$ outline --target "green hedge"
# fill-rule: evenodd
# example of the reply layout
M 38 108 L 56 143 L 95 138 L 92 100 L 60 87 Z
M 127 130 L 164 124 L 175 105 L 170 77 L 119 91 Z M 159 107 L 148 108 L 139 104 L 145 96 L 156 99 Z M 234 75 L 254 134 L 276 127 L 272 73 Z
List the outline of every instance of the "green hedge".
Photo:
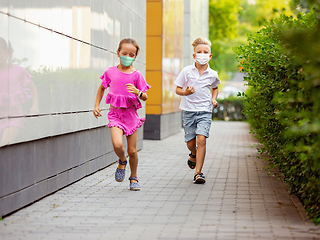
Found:
M 320 224 L 320 82 L 319 73 L 320 65 L 319 24 L 315 13 L 298 14 L 297 20 L 284 15 L 272 21 L 264 28 L 255 34 L 248 37 L 248 44 L 234 49 L 244 71 L 249 74 L 244 78 L 248 82 L 249 90 L 243 95 L 246 102 L 245 112 L 256 136 L 263 146 L 258 152 L 267 154 L 271 165 L 277 165 L 285 176 L 285 181 L 290 184 L 291 192 L 298 196 L 312 219 L 315 223 Z
M 216 109 L 213 109 L 212 118 L 214 120 L 220 120 L 237 121 L 241 121 L 246 120 L 246 117 L 243 112 L 245 103 L 243 99 L 234 97 L 230 97 L 228 98 L 222 99 L 218 99 L 219 105 Z

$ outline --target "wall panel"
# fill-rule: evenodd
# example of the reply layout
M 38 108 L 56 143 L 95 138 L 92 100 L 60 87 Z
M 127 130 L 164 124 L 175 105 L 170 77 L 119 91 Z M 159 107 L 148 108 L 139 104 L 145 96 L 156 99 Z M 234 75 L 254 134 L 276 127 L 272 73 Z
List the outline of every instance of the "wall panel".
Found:
M 146 2 L 142 0 L 133 1 L 113 0 L 73 0 L 69 1 L 55 0 L 2 0 L 0 4 L 0 152 L 0 216 L 7 214 L 69 184 L 110 164 L 116 160 L 112 147 L 109 129 L 105 127 L 108 122 L 107 115 L 109 107 L 102 100 L 101 105 L 103 117 L 96 120 L 92 114 L 97 90 L 102 81 L 98 77 L 109 67 L 120 63 L 116 53 L 119 41 L 125 37 L 135 38 L 140 46 L 141 51 L 134 65 L 145 77 L 146 67 Z M 142 149 L 142 129 L 138 130 L 138 149 Z M 138 112 L 140 116 L 145 117 L 145 103 Z

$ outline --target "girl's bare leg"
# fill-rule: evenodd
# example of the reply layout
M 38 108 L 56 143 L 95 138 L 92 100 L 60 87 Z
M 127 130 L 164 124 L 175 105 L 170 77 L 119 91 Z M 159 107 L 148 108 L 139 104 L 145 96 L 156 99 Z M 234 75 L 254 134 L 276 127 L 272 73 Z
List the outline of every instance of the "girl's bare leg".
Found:
M 123 145 L 123 137 L 122 139 L 123 134 L 123 130 L 119 128 L 115 127 L 111 127 L 110 129 L 111 133 L 111 137 L 114 150 L 116 154 L 122 162 L 126 161 L 125 153 Z M 118 164 L 118 168 L 121 169 L 125 169 L 126 165 L 124 165 Z
M 197 135 L 196 141 L 197 143 L 197 148 L 198 146 L 196 153 L 197 151 L 196 158 L 196 166 L 195 173 L 201 173 L 204 162 L 204 160 L 206 153 L 206 137 L 202 135 Z
M 137 137 L 137 131 L 135 131 L 132 135 L 128 136 L 127 137 L 127 150 L 129 157 L 129 161 L 131 172 L 130 178 L 131 177 L 137 177 L 138 158 L 137 149 L 136 150 Z M 132 180 L 130 181 L 134 181 L 136 180 Z
M 4 129 L 1 140 L 0 145 L 1 146 L 3 146 L 13 142 L 18 134 L 19 132 L 19 128 L 17 127 L 8 127 Z

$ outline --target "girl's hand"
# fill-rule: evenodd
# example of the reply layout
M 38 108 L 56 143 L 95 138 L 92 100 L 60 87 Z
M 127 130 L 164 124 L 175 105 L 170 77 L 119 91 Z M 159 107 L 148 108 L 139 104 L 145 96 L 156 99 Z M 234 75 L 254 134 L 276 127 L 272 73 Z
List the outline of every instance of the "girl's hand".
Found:
M 188 85 L 185 91 L 185 95 L 189 95 L 194 93 L 195 92 L 196 92 L 194 88 L 195 87 L 189 86 Z
M 134 95 L 138 96 L 140 92 L 133 84 L 126 84 L 128 92 L 131 93 L 136 94 Z
M 29 115 L 30 114 L 38 114 L 39 112 L 38 107 L 36 106 L 32 106 L 30 109 Z
M 216 100 L 212 100 L 212 103 L 214 108 L 218 107 L 218 102 Z
M 103 116 L 101 114 L 101 110 L 99 106 L 95 107 L 95 108 L 93 112 L 94 116 L 98 119 L 98 117 L 99 117 Z

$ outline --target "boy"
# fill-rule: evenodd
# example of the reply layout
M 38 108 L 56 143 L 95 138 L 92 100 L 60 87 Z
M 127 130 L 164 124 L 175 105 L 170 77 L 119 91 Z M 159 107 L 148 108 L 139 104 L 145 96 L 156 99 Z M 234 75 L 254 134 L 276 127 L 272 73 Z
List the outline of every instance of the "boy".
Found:
M 211 51 L 211 43 L 206 39 L 199 37 L 192 44 L 194 51 L 193 57 L 196 62 L 182 69 L 174 83 L 177 85 L 176 90 L 176 94 L 182 96 L 180 105 L 180 109 L 182 109 L 182 120 L 185 133 L 185 140 L 187 147 L 191 152 L 188 159 L 187 163 L 190 168 L 195 170 L 193 182 L 200 184 L 205 183 L 205 177 L 202 172 L 202 169 L 206 152 L 206 138 L 208 138 L 212 119 L 212 107 L 216 108 L 219 104 L 216 100 L 218 95 L 218 85 L 221 82 L 216 71 L 212 70 L 209 66 L 208 63 L 212 56 Z M 212 90 L 210 94 L 211 87 Z

